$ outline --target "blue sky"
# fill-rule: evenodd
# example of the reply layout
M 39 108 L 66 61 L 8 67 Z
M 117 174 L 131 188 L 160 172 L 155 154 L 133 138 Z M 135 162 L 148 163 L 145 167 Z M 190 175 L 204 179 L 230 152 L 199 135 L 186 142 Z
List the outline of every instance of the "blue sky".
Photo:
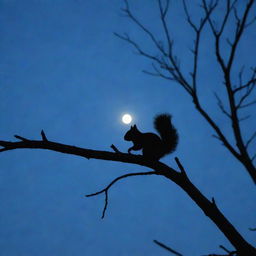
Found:
M 38 140 L 42 128 L 50 140 L 92 149 L 111 150 L 110 145 L 114 144 L 123 152 L 131 145 L 123 140 L 123 135 L 129 127 L 121 123 L 121 114 L 128 112 L 132 114 L 138 127 L 143 131 L 153 131 L 152 119 L 156 113 L 170 112 L 180 135 L 180 143 L 176 152 L 162 160 L 175 168 L 174 156 L 178 156 L 186 167 L 189 177 L 208 198 L 214 196 L 218 205 L 223 212 L 249 242 L 255 242 L 255 233 L 247 230 L 255 225 L 255 187 L 241 166 L 217 140 L 211 137 L 212 131 L 194 108 L 188 95 L 175 83 L 146 75 L 140 71 L 151 68 L 150 62 L 137 55 L 132 47 L 114 36 L 113 32 L 127 32 L 147 49 L 154 52 L 153 47 L 138 29 L 121 14 L 122 1 L 116 0 L 83 1 L 79 0 L 0 0 L 0 100 L 1 118 L 0 133 L 1 139 L 14 140 L 14 134 Z M 39 150 L 18 150 L 1 153 L 0 158 L 1 165 L 0 174 L 0 241 L 1 255 L 23 256 L 32 255 L 114 255 L 169 255 L 166 251 L 155 245 L 151 240 L 156 239 L 187 255 L 199 255 L 216 252 L 220 244 L 231 248 L 227 240 L 179 187 L 162 177 L 134 177 L 118 183 L 111 189 L 109 206 L 104 220 L 100 219 L 104 201 L 103 195 L 84 199 L 84 195 L 100 190 L 114 178 L 125 173 L 147 170 L 141 167 L 107 161 L 87 160 L 74 156 Z M 221 88 L 222 79 L 210 49 L 213 39 L 209 33 L 204 33 L 200 59 L 200 94 L 203 103 L 231 140 L 228 120 L 216 107 L 213 90 L 225 97 Z M 171 6 L 170 25 L 176 42 L 175 49 L 180 57 L 183 70 L 188 73 L 191 66 L 191 57 L 188 48 L 192 46 L 192 33 L 184 21 L 184 14 L 180 5 L 176 3 Z M 242 42 L 234 72 L 234 76 L 241 63 L 247 63 L 247 68 L 255 62 L 255 29 L 251 27 Z M 136 3 L 132 1 L 131 6 L 149 27 L 161 36 L 157 20 L 158 12 L 154 1 Z M 251 107 L 252 119 L 243 122 L 244 135 L 249 136 L 255 126 L 255 107 Z M 200 15 L 198 8 L 190 6 L 194 19 Z M 224 45 L 223 52 L 228 48 Z

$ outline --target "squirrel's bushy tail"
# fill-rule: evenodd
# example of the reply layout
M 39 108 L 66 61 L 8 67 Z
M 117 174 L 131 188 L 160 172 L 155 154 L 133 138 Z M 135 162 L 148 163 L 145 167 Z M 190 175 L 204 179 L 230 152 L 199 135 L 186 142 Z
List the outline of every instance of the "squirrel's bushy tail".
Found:
M 161 114 L 157 116 L 156 115 L 154 122 L 154 126 L 155 128 L 159 133 L 163 142 L 164 148 L 164 155 L 167 154 L 171 153 L 176 149 L 178 142 L 178 134 L 176 129 L 172 124 L 171 119 L 171 115 L 167 114 Z

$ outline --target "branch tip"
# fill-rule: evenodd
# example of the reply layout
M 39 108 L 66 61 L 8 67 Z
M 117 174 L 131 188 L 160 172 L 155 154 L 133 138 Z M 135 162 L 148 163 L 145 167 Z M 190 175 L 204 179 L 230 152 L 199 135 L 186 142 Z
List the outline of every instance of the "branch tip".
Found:
M 115 146 L 113 143 L 110 147 L 114 150 L 115 153 L 121 153 Z
M 216 202 L 213 196 L 212 199 L 212 204 L 217 207 L 216 204 Z
M 48 141 L 48 140 L 43 130 L 41 130 L 41 136 L 43 141 Z
M 178 157 L 175 157 L 175 160 L 181 172 L 181 173 L 186 175 L 186 174 L 185 170 Z
M 29 140 L 25 138 L 18 135 L 14 135 L 14 137 L 22 141 L 27 141 Z

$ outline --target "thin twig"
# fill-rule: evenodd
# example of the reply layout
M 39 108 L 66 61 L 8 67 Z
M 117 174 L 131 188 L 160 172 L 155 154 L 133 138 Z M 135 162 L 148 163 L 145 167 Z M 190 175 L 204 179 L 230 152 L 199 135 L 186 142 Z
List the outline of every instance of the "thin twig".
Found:
M 251 136 L 246 143 L 245 147 L 248 148 L 248 147 L 252 141 L 256 138 L 256 130 Z
M 42 129 L 41 134 L 43 141 L 48 141 L 48 140 L 43 130 Z
M 98 195 L 102 193 L 105 193 L 105 201 L 104 208 L 102 214 L 102 220 L 105 216 L 105 213 L 107 209 L 108 203 L 108 190 L 118 181 L 122 179 L 124 179 L 128 177 L 135 176 L 140 176 L 151 175 L 155 174 L 154 175 L 158 174 L 157 172 L 153 171 L 149 172 L 145 172 L 131 173 L 120 176 L 116 178 L 107 186 L 103 189 L 97 192 L 90 194 L 86 195 L 86 197 L 90 197 Z
M 161 247 L 165 249 L 173 254 L 177 256 L 184 256 L 182 254 L 174 250 L 168 246 L 167 246 L 164 244 L 156 240 L 154 240 L 152 241 Z
M 123 40 L 128 42 L 129 44 L 133 45 L 136 50 L 137 50 L 139 54 L 150 59 L 154 60 L 156 62 L 160 65 L 164 65 L 164 63 L 158 58 L 157 57 L 150 54 L 145 51 L 134 41 L 126 34 L 122 35 L 119 34 L 114 32 L 114 35 Z
M 162 54 L 166 55 L 166 53 L 163 48 L 159 42 L 150 30 L 145 27 L 132 13 L 130 10 L 129 4 L 127 0 L 124 0 L 126 7 L 122 9 L 128 17 L 144 31 L 151 39 L 157 48 Z
M 231 119 L 231 117 L 230 113 L 228 113 L 224 106 L 223 102 L 222 101 L 216 92 L 214 92 L 214 94 L 217 100 L 218 104 L 218 106 L 223 113 L 229 118 Z
M 121 153 L 116 147 L 113 143 L 111 146 L 111 148 L 117 153 Z
M 25 138 L 18 135 L 14 135 L 14 137 L 22 141 L 27 141 L 29 140 Z
M 178 157 L 175 157 L 175 160 L 180 170 L 183 175 L 187 176 L 187 175 L 183 166 L 180 161 Z

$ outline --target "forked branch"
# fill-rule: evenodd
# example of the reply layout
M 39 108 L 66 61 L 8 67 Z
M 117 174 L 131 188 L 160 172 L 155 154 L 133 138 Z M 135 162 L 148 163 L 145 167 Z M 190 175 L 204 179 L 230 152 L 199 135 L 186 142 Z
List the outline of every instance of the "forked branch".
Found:
M 103 189 L 97 192 L 90 194 L 86 195 L 86 197 L 90 197 L 98 195 L 102 193 L 105 193 L 105 203 L 104 208 L 102 214 L 102 220 L 105 216 L 105 213 L 107 209 L 108 203 L 108 192 L 111 187 L 118 181 L 122 179 L 124 179 L 128 177 L 135 176 L 155 175 L 158 174 L 154 171 L 150 172 L 145 172 L 131 173 L 120 176 L 116 178 L 107 186 Z
M 150 168 L 153 171 L 142 173 L 126 174 L 115 179 L 104 189 L 89 196 L 91 196 L 102 193 L 106 194 L 104 212 L 105 213 L 108 201 L 107 193 L 110 187 L 118 181 L 129 176 L 146 175 L 152 175 L 154 174 L 163 176 L 172 181 L 185 191 L 188 195 L 216 225 L 227 238 L 235 248 L 242 255 L 247 255 L 256 256 L 256 249 L 246 241 L 230 222 L 227 219 L 218 208 L 214 200 L 208 200 L 190 180 L 186 174 L 185 170 L 180 161 L 176 157 L 176 161 L 181 171 L 179 172 L 163 163 L 156 161 L 152 161 L 139 155 L 135 155 L 118 152 L 113 152 L 94 150 L 72 146 L 50 141 L 45 139 L 46 137 L 45 132 L 41 139 L 42 140 L 32 140 L 16 135 L 16 138 L 22 141 L 15 142 L 5 141 L 0 141 L 0 146 L 2 147 L 1 152 L 10 150 L 21 149 L 39 149 L 50 150 L 63 153 L 76 155 L 90 159 L 90 158 L 120 162 L 131 163 Z
M 180 62 L 174 51 L 174 41 L 169 27 L 167 21 L 169 6 L 169 1 L 156 0 L 160 14 L 160 20 L 162 24 L 163 34 L 165 38 L 165 42 L 160 41 L 139 19 L 135 17 L 128 3 L 128 0 L 125 0 L 125 11 L 128 18 L 132 20 L 148 37 L 153 43 L 157 50 L 157 54 L 153 55 L 142 49 L 142 47 L 127 35 L 115 34 L 120 38 L 133 45 L 141 55 L 153 61 L 153 65 L 154 72 L 144 71 L 148 74 L 176 82 L 190 95 L 195 107 L 214 130 L 215 135 L 236 159 L 242 163 L 255 184 L 256 184 L 256 168 L 252 162 L 253 157 L 247 151 L 248 145 L 243 136 L 240 122 L 250 117 L 250 114 L 243 117 L 238 116 L 238 111 L 256 104 L 256 99 L 249 100 L 253 90 L 256 86 L 256 68 L 252 69 L 252 75 L 246 82 L 242 82 L 242 72 L 239 73 L 240 84 L 236 87 L 231 78 L 232 67 L 235 60 L 237 49 L 243 35 L 247 27 L 253 23 L 254 19 L 250 20 L 250 16 L 255 0 L 247 0 L 244 10 L 237 12 L 237 0 L 227 0 L 224 4 L 225 10 L 220 21 L 219 27 L 217 27 L 213 17 L 213 14 L 222 2 L 215 0 L 209 1 L 205 0 L 201 0 L 201 8 L 205 11 L 198 25 L 193 21 L 188 9 L 186 0 L 183 0 L 183 7 L 186 19 L 195 34 L 192 52 L 193 56 L 192 60 L 193 64 L 192 71 L 188 73 L 192 79 L 187 79 L 188 75 L 181 69 Z M 234 143 L 229 139 L 224 130 L 218 126 L 217 122 L 213 119 L 211 114 L 202 104 L 198 92 L 198 72 L 201 38 L 206 26 L 207 21 L 214 36 L 214 44 L 213 48 L 216 56 L 217 62 L 221 69 L 224 79 L 224 87 L 226 91 L 225 108 L 222 99 L 217 95 L 217 103 L 220 110 L 230 119 L 230 126 L 233 131 Z M 231 40 L 224 37 L 228 27 L 233 13 L 235 17 L 235 27 L 234 38 Z M 226 58 L 222 51 L 223 40 L 228 41 L 230 48 Z M 169 75 L 163 72 L 164 69 Z M 241 95 L 237 92 L 243 92 Z

